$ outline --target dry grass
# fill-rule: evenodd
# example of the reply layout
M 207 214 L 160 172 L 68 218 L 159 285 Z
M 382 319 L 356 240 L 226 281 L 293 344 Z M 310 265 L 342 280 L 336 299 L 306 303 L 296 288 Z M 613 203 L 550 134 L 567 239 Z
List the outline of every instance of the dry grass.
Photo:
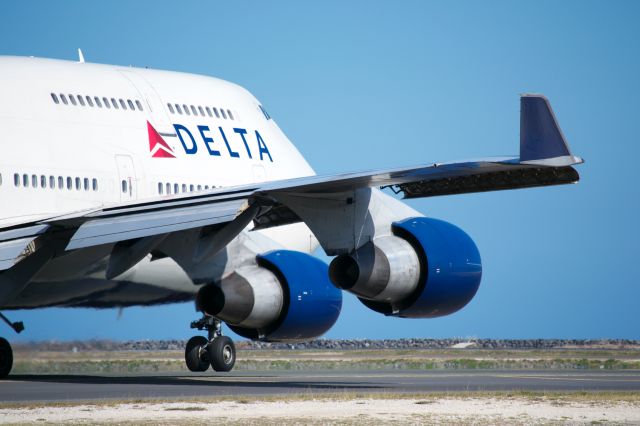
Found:
M 240 404 L 255 404 L 263 402 L 295 401 L 342 401 L 365 400 L 417 400 L 419 405 L 427 405 L 442 399 L 481 399 L 526 400 L 534 403 L 544 401 L 557 404 L 578 403 L 591 403 L 596 404 L 621 403 L 640 404 L 640 393 L 633 391 L 626 392 L 614 391 L 590 391 L 568 392 L 542 391 L 462 391 L 423 393 L 360 392 L 325 392 L 319 393 L 308 391 L 296 394 L 278 395 L 233 396 L 191 397 L 179 397 L 180 402 L 195 403 L 214 403 L 230 401 Z M 74 401 L 16 402 L 0 402 L 0 409 L 31 409 L 47 407 L 74 407 L 80 405 L 87 407 L 113 407 L 123 404 L 142 404 L 175 402 L 177 398 L 151 398 L 147 399 L 133 398 L 120 398 L 78 402 Z
M 306 350 L 239 350 L 236 370 L 252 371 L 353 370 L 429 370 L 452 369 L 594 369 L 617 370 L 640 369 L 640 350 L 585 349 L 549 350 L 489 350 L 467 349 L 423 350 L 352 350 L 338 351 Z M 100 351 L 78 352 L 24 352 L 15 353 L 14 374 L 114 374 L 179 372 L 186 371 L 182 351 Z

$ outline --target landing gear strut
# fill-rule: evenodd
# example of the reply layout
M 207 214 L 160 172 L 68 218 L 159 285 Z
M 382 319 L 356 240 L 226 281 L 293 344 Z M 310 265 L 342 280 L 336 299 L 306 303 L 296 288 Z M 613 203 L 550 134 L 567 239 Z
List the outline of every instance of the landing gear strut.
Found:
M 187 343 L 185 350 L 185 361 L 187 366 L 190 371 L 199 372 L 205 371 L 211 366 L 214 371 L 223 372 L 227 372 L 231 370 L 235 364 L 236 356 L 235 346 L 232 340 L 228 337 L 221 334 L 221 322 L 213 317 L 205 315 L 201 319 L 191 323 L 191 328 L 202 330 L 207 330 L 208 338 L 201 336 L 193 336 Z
M 9 342 L 4 338 L 0 337 L 0 379 L 6 378 L 9 374 L 12 368 L 13 362 L 13 355 L 11 346 Z M 17 333 L 19 333 L 24 330 L 24 326 L 22 322 L 11 322 L 7 317 L 0 313 L 0 320 L 4 321 L 8 325 Z

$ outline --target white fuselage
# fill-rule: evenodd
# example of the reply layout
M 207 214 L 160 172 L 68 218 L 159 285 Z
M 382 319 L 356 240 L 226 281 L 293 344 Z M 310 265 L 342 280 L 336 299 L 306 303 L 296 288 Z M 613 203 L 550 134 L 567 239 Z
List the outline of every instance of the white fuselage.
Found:
M 167 195 L 167 183 L 172 194 L 214 187 L 225 187 L 315 174 L 312 169 L 275 123 L 264 114 L 257 99 L 242 87 L 216 78 L 173 72 L 34 58 L 0 57 L 0 125 L 2 129 L 0 167 L 2 182 L 0 189 L 0 226 L 114 203 Z M 161 134 L 175 157 L 152 157 L 147 121 Z M 179 125 L 183 144 L 173 125 Z M 97 191 L 92 187 L 96 179 Z M 89 184 L 85 190 L 85 177 Z M 118 109 L 111 104 L 114 99 Z M 127 187 L 122 189 L 123 179 Z
M 174 72 L 36 58 L 0 57 L 0 148 L 0 226 L 29 222 L 115 203 L 131 202 L 215 188 L 313 175 L 314 171 L 263 108 L 255 97 L 240 86 L 212 77 Z M 300 224 L 264 232 L 275 241 L 291 249 L 309 251 L 317 248 L 306 225 Z

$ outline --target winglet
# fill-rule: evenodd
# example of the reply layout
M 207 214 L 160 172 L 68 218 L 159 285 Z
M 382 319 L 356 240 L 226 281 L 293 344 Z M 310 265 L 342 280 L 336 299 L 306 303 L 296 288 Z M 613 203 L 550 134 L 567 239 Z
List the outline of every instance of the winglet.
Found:
M 536 94 L 523 94 L 521 98 L 520 143 L 520 162 L 554 166 L 561 166 L 581 163 L 582 159 L 572 155 L 563 133 L 558 124 L 557 120 L 548 100 L 544 95 Z

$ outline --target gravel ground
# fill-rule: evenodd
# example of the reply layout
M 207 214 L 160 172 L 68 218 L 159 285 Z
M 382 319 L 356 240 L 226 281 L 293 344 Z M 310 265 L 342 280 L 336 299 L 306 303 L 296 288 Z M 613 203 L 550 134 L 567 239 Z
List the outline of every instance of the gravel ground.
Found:
M 116 404 L 6 408 L 0 409 L 0 424 L 46 423 L 105 424 L 213 424 L 217 422 L 228 424 L 352 424 L 377 424 L 381 422 L 401 424 L 472 424 L 476 425 L 503 424 L 630 424 L 640 424 L 640 405 L 639 401 L 566 400 L 555 398 L 444 397 L 421 399 L 392 399 L 314 400 L 272 401 L 246 400 L 207 402 L 120 403 Z

